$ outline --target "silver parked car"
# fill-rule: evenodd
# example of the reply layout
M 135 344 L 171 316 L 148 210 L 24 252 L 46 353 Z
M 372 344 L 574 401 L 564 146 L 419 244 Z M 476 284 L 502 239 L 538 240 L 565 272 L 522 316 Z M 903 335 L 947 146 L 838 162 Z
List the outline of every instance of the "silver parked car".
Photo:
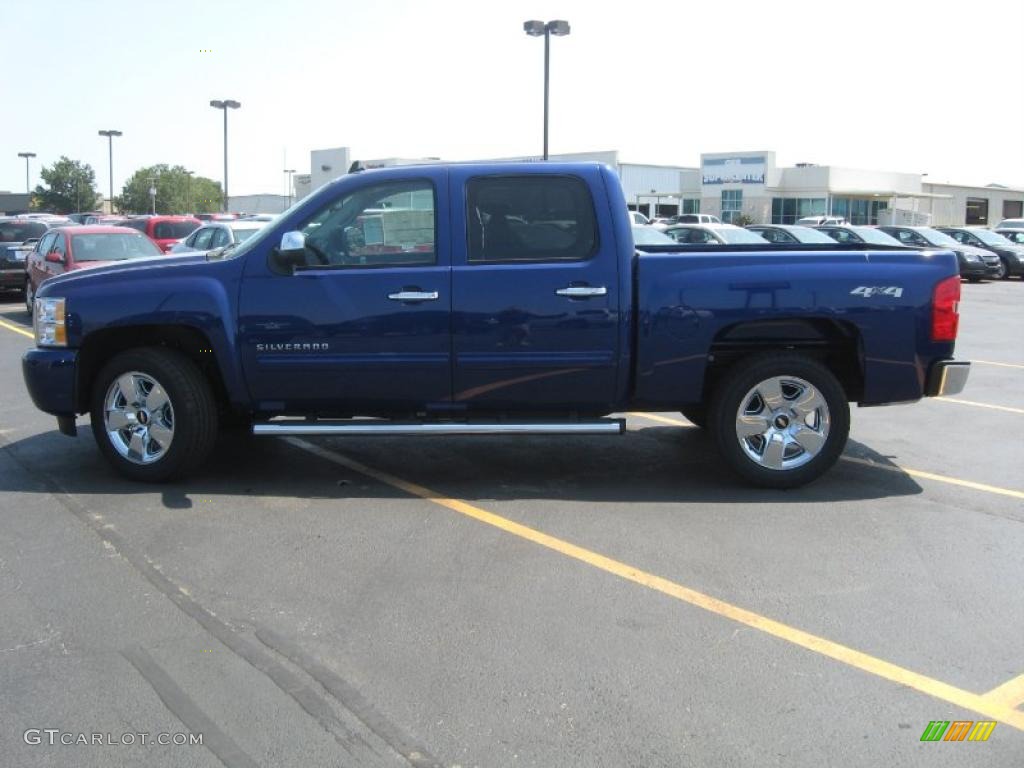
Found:
M 796 225 L 751 225 L 746 228 L 756 233 L 769 242 L 785 244 L 807 243 L 812 244 L 834 244 L 834 240 L 826 234 L 813 228 Z
M 677 224 L 664 229 L 664 233 L 679 243 L 714 245 L 745 244 L 768 244 L 766 240 L 756 233 L 732 224 Z
M 266 226 L 270 222 L 254 220 L 231 220 L 229 221 L 210 221 L 190 234 L 170 249 L 169 254 L 204 253 L 220 248 L 225 248 L 242 242 L 247 239 Z

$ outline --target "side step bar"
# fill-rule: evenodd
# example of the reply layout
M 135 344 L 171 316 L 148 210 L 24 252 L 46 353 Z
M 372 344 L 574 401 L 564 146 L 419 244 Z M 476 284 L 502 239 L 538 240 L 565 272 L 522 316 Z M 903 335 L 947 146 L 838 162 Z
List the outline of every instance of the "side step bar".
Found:
M 588 421 L 572 422 L 415 422 L 404 423 L 370 419 L 343 421 L 313 421 L 293 419 L 259 423 L 252 425 L 252 434 L 260 436 L 317 435 L 384 435 L 388 436 L 405 435 L 486 435 L 509 434 L 622 434 L 625 430 L 625 419 L 600 419 Z

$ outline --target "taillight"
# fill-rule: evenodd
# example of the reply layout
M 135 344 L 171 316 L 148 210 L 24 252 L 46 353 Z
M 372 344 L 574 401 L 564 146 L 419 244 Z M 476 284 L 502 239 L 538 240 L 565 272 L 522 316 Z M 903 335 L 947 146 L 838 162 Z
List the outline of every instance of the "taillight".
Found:
M 959 311 L 959 303 L 961 296 L 961 284 L 959 276 L 953 276 L 938 283 L 933 291 L 932 306 L 931 340 L 938 342 L 948 342 L 955 341 L 958 331 Z

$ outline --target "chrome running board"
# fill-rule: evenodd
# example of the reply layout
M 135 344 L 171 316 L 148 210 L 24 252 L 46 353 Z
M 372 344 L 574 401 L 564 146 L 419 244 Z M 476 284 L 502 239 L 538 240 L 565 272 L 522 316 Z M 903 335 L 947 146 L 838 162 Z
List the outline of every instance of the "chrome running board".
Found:
M 625 419 L 603 419 L 575 422 L 396 422 L 370 419 L 345 421 L 315 421 L 295 419 L 283 419 L 269 422 L 256 423 L 252 427 L 252 434 L 260 436 L 317 435 L 383 435 L 387 436 L 406 435 L 486 435 L 509 434 L 622 434 L 625 430 Z

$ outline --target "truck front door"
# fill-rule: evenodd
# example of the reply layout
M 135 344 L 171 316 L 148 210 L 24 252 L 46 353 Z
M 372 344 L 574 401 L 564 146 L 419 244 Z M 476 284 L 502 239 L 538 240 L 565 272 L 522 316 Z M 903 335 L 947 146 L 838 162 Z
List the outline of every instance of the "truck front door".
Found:
M 425 168 L 413 176 L 384 172 L 353 178 L 319 206 L 294 211 L 286 228 L 305 236 L 305 265 L 284 269 L 274 255 L 284 229 L 279 228 L 262 248 L 267 254 L 251 253 L 241 288 L 239 334 L 244 369 L 250 393 L 259 410 L 268 413 L 293 410 L 359 414 L 427 411 L 446 407 L 451 395 L 450 257 L 446 223 L 448 214 L 447 177 L 443 170 Z
M 453 231 L 462 235 L 453 239 L 453 400 L 456 407 L 479 410 L 607 412 L 614 399 L 619 341 L 618 256 L 599 169 L 562 174 L 538 166 L 538 172 L 481 175 L 471 169 L 452 169 L 450 180 L 453 196 Z

